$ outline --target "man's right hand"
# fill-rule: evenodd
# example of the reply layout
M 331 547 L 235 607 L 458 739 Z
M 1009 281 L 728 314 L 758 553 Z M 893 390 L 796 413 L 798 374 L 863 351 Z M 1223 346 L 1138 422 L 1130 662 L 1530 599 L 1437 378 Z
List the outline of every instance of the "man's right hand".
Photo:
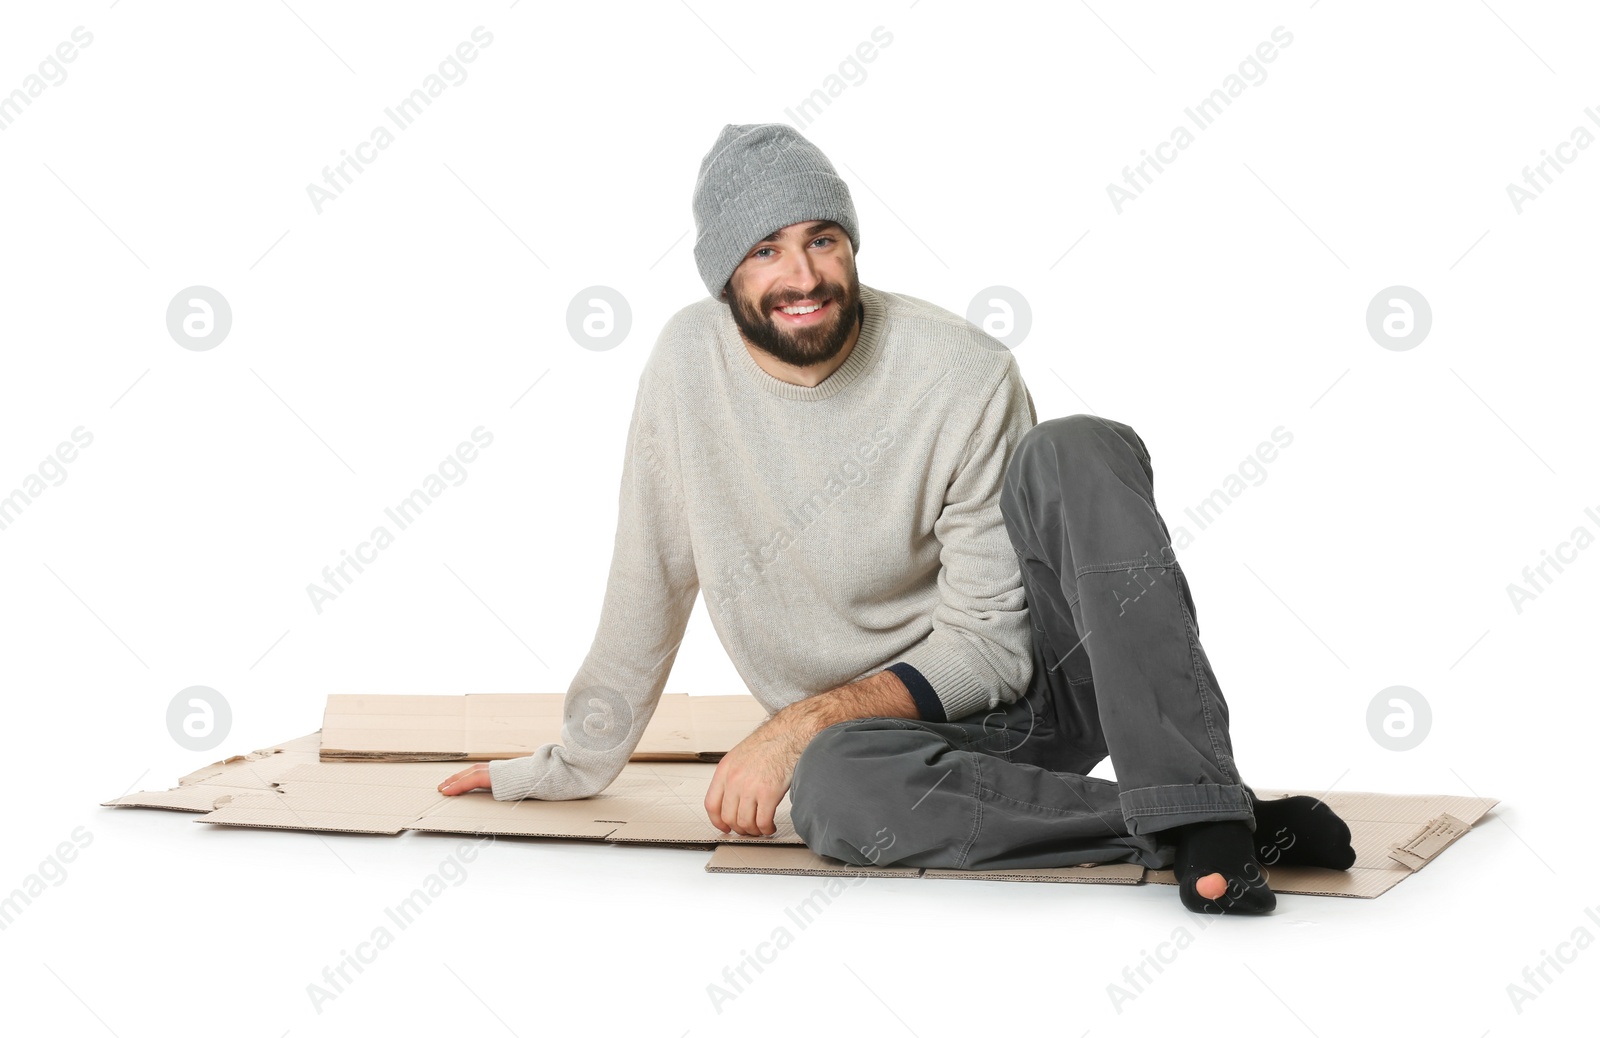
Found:
M 445 795 L 454 796 L 479 789 L 492 790 L 488 762 L 481 762 L 474 765 L 451 776 L 439 785 L 438 790 Z

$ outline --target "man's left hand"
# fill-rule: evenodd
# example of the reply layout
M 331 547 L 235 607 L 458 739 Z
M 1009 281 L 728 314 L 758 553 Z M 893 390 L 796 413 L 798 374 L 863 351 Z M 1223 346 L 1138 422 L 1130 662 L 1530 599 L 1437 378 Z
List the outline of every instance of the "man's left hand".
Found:
M 778 806 L 790 787 L 793 772 L 806 743 L 794 727 L 776 717 L 758 728 L 722 757 L 712 777 L 704 805 L 712 824 L 722 832 L 750 836 L 769 836 L 777 833 L 774 818 Z

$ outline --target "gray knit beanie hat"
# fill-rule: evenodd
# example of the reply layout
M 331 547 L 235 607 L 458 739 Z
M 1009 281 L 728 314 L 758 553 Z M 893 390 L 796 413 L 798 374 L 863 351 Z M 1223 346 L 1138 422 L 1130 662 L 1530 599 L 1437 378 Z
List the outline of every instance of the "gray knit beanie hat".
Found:
M 710 294 L 720 300 L 724 286 L 751 247 L 777 229 L 806 220 L 830 220 L 841 225 L 857 253 L 860 245 L 856 214 L 848 187 L 821 150 L 785 123 L 726 124 L 702 161 L 692 202 L 697 231 L 694 253 L 699 272 Z

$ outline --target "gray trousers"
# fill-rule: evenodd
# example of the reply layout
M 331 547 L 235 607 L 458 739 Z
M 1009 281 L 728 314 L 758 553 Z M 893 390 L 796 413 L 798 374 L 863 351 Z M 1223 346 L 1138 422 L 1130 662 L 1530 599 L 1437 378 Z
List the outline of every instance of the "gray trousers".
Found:
M 1009 463 L 999 504 L 1019 564 L 1033 628 L 1033 677 L 1024 696 L 1000 710 L 941 723 L 890 717 L 856 718 L 830 726 L 812 738 L 791 778 L 791 818 L 797 833 L 814 852 L 851 863 L 984 870 L 1122 862 L 1158 869 L 1172 867 L 1176 846 L 1161 831 L 1197 821 L 1242 820 L 1254 832 L 1253 791 L 1243 784 L 1232 757 L 1226 704 L 1199 640 L 1194 602 L 1153 499 L 1149 450 L 1130 426 L 1094 416 L 1075 415 L 1039 423 L 1027 433 Z M 1109 753 L 1118 781 L 1087 776 Z

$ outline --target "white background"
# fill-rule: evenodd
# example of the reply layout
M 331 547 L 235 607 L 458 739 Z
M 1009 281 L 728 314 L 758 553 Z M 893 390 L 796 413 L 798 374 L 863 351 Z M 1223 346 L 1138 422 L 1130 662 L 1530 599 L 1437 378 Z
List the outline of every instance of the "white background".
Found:
M 94 41 L 1 132 L 0 493 L 10 494 L 80 425 L 94 440 L 0 535 L 12 806 L 0 859 L 0 891 L 22 883 L 80 825 L 93 841 L 0 935 L 3 1014 L 64 1035 L 543 1033 L 556 1024 L 631 1035 L 1098 1033 L 1358 1034 L 1391 1017 L 1449 1035 L 1557 1034 L 1592 1015 L 1600 952 L 1587 943 L 1518 1013 L 1507 988 L 1582 927 L 1600 939 L 1592 790 L 1598 549 L 1585 550 L 1518 612 L 1507 589 L 1582 526 L 1600 535 L 1594 456 L 1594 239 L 1600 148 L 1587 148 L 1518 213 L 1506 191 L 1600 106 L 1593 11 L 1577 3 L 1288 4 L 950 3 L 751 5 L 719 0 L 645 4 L 123 3 L 8 4 L 0 28 L 0 94 L 16 89 L 80 25 Z M 983 287 L 1009 285 L 1031 301 L 1034 326 L 1015 351 L 1042 418 L 1089 411 L 1134 425 L 1152 450 L 1158 507 L 1196 540 L 1181 550 L 1247 782 L 1264 787 L 1487 795 L 1502 803 L 1442 859 L 1374 902 L 1284 895 L 1274 915 L 1202 925 L 1171 889 L 871 880 L 846 892 L 802 932 L 784 915 L 818 884 L 802 877 L 706 875 L 703 850 L 503 839 L 320 1014 L 306 994 L 458 841 L 219 829 L 174 813 L 97 807 L 130 789 L 163 789 L 199 765 L 315 730 L 328 693 L 564 692 L 592 639 L 609 562 L 622 445 L 640 368 L 663 322 L 705 293 L 693 264 L 690 198 L 700 159 L 725 123 L 782 121 L 881 25 L 893 39 L 805 129 L 850 183 L 861 223 L 861 280 L 964 313 Z M 319 615 L 306 592 L 480 424 L 495 438 L 450 490 Z M 481 24 L 494 42 L 319 215 L 306 192 Z M 1294 42 L 1119 215 L 1106 192 L 1281 25 Z M 218 750 L 185 750 L 167 733 L 167 703 L 197 683 L 226 695 L 233 728 Z M 699 606 L 668 690 L 724 695 L 743 689 Z M 165 327 L 168 302 L 194 284 L 227 297 L 233 328 L 213 350 L 181 349 Z M 634 328 L 616 349 L 587 350 L 567 332 L 567 305 L 591 284 L 623 293 Z M 1366 330 L 1368 303 L 1395 284 L 1427 297 L 1433 328 L 1415 349 L 1386 350 Z M 1368 731 L 1368 704 L 1396 684 L 1427 699 L 1433 727 L 1414 750 L 1390 750 Z M 1203 532 L 1184 517 L 1281 424 L 1294 442 Z M 706 988 L 784 924 L 795 940 L 719 1013 Z M 1183 927 L 1194 942 L 1119 1014 L 1106 988 Z

